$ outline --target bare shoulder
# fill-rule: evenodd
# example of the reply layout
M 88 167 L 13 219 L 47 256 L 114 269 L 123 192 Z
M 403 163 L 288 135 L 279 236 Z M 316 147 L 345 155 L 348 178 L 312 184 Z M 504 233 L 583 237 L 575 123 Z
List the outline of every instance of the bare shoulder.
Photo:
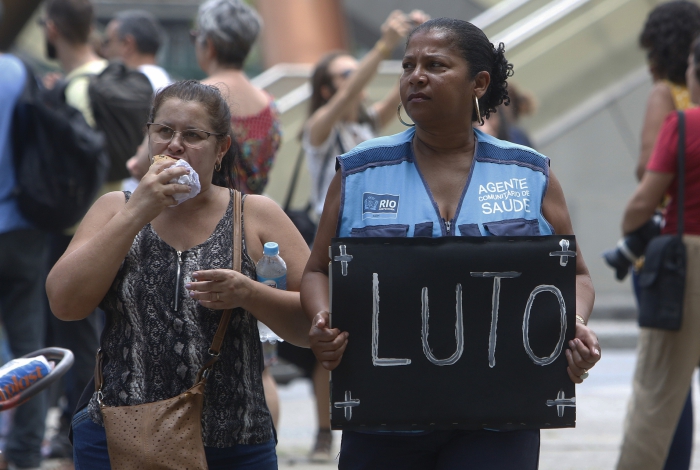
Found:
M 675 106 L 671 89 L 664 81 L 657 81 L 652 87 L 649 93 L 648 104 L 650 108 L 654 108 L 658 106 L 663 106 L 664 109 L 669 108 L 673 109 Z
M 284 212 L 277 202 L 266 196 L 260 195 L 251 195 L 246 195 L 244 206 L 245 215 L 251 214 L 254 217 L 258 217 L 274 215 L 284 215 Z
M 126 203 L 126 198 L 124 193 L 120 191 L 113 191 L 105 194 L 98 198 L 92 206 L 91 211 L 95 210 L 111 212 L 111 217 L 122 208 Z

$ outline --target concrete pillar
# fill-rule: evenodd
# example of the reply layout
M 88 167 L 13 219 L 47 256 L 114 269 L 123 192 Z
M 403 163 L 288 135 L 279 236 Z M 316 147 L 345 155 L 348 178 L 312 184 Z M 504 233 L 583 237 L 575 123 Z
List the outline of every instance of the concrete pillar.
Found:
M 256 0 L 256 7 L 264 20 L 262 43 L 265 67 L 269 67 L 278 63 L 315 63 L 326 52 L 337 49 L 347 49 L 347 39 L 344 14 L 341 0 Z

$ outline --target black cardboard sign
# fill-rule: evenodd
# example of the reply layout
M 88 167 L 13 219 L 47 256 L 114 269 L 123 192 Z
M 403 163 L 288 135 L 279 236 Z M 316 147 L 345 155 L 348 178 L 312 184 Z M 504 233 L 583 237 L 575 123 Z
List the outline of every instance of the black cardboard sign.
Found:
M 537 237 L 354 238 L 335 238 L 330 249 L 331 325 L 349 333 L 349 343 L 339 367 L 331 373 L 331 423 L 333 429 L 376 430 L 563 428 L 575 426 L 575 388 L 568 376 L 565 350 L 575 333 L 575 236 Z

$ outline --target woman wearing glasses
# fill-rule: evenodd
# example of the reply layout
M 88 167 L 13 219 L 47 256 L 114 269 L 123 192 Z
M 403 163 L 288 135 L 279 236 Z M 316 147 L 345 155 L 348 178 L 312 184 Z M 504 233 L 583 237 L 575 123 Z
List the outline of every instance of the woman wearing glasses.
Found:
M 264 196 L 243 196 L 242 274 L 231 270 L 235 146 L 231 145 L 229 107 L 217 88 L 194 81 L 182 81 L 166 87 L 156 95 L 148 125 L 149 155 L 164 155 L 187 162 L 200 177 L 201 191 L 178 205 L 174 196 L 188 193 L 191 187 L 171 182 L 188 173 L 188 169 L 166 160 L 153 164 L 134 192 L 111 192 L 99 199 L 85 217 L 70 245 L 48 276 L 47 291 L 53 312 L 62 320 L 81 320 L 98 305 L 107 313 L 107 323 L 100 343 L 106 359 L 102 392 L 106 406 L 136 405 L 174 397 L 192 386 L 220 320 L 221 310 L 235 308 L 216 366 L 206 386 L 202 419 L 204 444 L 209 468 L 277 468 L 272 421 L 265 402 L 261 377 L 262 361 L 257 321 L 261 320 L 287 341 L 306 347 L 309 322 L 302 313 L 298 293 L 303 266 L 308 256 L 307 244 L 278 205 Z M 110 469 L 106 439 L 97 398 L 92 387 L 73 419 L 75 468 Z M 264 242 L 276 241 L 287 264 L 288 291 L 276 290 L 255 281 L 255 260 L 261 258 Z

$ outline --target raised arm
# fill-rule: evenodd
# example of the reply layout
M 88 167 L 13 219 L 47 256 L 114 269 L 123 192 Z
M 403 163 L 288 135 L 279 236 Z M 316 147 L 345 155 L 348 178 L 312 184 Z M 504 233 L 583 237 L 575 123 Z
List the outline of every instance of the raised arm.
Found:
M 108 193 L 96 201 L 84 218 L 66 251 L 54 266 L 47 278 L 46 288 L 52 312 L 61 320 L 79 320 L 87 317 L 101 301 L 110 287 L 138 232 L 166 207 L 175 203 L 172 194 L 189 192 L 189 186 L 167 183 L 172 179 L 185 174 L 186 170 L 181 167 L 166 168 L 170 163 L 162 162 L 152 166 L 127 204 L 121 192 Z
M 386 96 L 381 100 L 372 105 L 372 107 L 377 117 L 377 128 L 380 129 L 384 127 L 396 118 L 396 112 L 400 99 L 398 78 L 397 76 L 397 81 Z M 430 19 L 430 16 L 419 10 L 413 10 L 408 16 L 412 28 Z
M 577 243 L 576 270 L 576 315 L 582 318 L 583 322 L 577 319 L 575 338 L 569 342 L 570 349 L 566 351 L 569 366 L 567 370 L 572 381 L 579 384 L 583 381 L 580 377 L 585 371 L 593 367 L 600 358 L 600 347 L 596 335 L 587 325 L 592 311 L 595 298 L 595 294 L 591 278 L 580 249 L 580 243 Z M 560 184 L 554 175 L 550 170 L 549 185 L 543 203 L 543 214 L 553 227 L 556 234 L 569 235 L 574 233 L 563 191 Z
M 309 117 L 306 124 L 311 145 L 319 146 L 328 138 L 334 125 L 357 104 L 359 97 L 369 82 L 374 76 L 381 61 L 387 57 L 402 38 L 408 34 L 412 24 L 406 15 L 396 9 L 389 16 L 382 26 L 382 34 L 381 38 L 359 63 L 356 71 L 345 81 L 339 87 L 327 103 L 321 107 Z

